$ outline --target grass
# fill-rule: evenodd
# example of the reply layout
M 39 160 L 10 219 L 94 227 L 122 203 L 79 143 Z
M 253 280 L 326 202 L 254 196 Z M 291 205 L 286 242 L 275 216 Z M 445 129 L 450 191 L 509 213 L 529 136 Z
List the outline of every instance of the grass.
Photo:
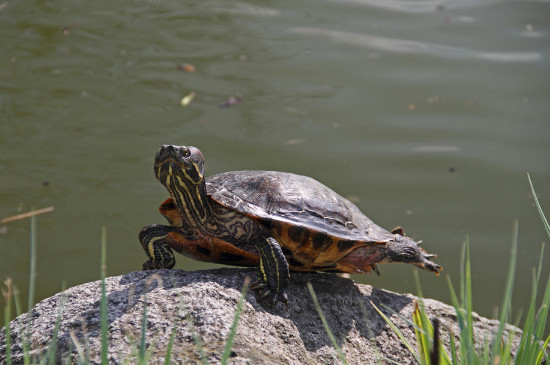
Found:
M 308 281 L 307 286 L 309 291 L 322 322 L 323 326 L 329 337 L 333 345 L 337 352 L 338 356 L 342 362 L 342 363 L 347 365 L 348 363 L 345 357 L 344 353 L 338 344 L 330 328 L 322 310 L 320 304 L 312 286 L 313 285 Z
M 514 356 L 512 352 L 512 340 L 514 333 L 504 336 L 505 326 L 510 317 L 510 305 L 512 296 L 513 280 L 513 273 L 515 269 L 517 240 L 517 230 L 515 230 L 508 276 L 504 295 L 499 316 L 499 326 L 490 339 L 480 346 L 475 336 L 471 306 L 472 297 L 471 292 L 471 278 L 469 274 L 469 254 L 468 245 L 464 245 L 466 254 L 463 263 L 465 270 L 461 285 L 464 289 L 459 300 L 449 278 L 449 284 L 453 305 L 456 311 L 460 342 L 457 344 L 452 333 L 447 334 L 451 341 L 451 350 L 449 355 L 434 339 L 433 328 L 424 309 L 420 300 L 413 315 L 413 319 L 418 346 L 418 351 L 411 351 L 415 357 L 420 357 L 419 364 L 458 364 L 462 363 L 471 364 L 541 364 L 543 360 L 549 362 L 546 350 L 550 340 L 550 336 L 543 338 L 550 301 L 550 277 L 547 283 L 539 310 L 535 312 L 539 282 L 544 246 L 541 250 L 541 258 L 538 268 L 534 273 L 533 290 L 528 312 L 523 327 L 519 346 Z M 437 346 L 439 354 L 436 361 L 431 356 Z
M 449 276 L 447 277 L 453 305 L 455 309 L 459 331 L 457 335 L 460 341 L 456 342 L 452 333 L 448 333 L 451 350 L 449 355 L 440 341 L 441 337 L 437 317 L 430 321 L 421 298 L 417 301 L 413 315 L 413 324 L 415 329 L 416 347 L 408 341 L 395 324 L 379 309 L 372 302 L 371 304 L 420 365 L 447 364 L 534 364 L 550 363 L 550 359 L 547 350 L 550 343 L 550 335 L 544 338 L 550 305 L 550 276 L 547 281 L 541 304 L 537 311 L 537 294 L 540 288 L 540 277 L 543 265 L 544 243 L 541 249 L 538 268 L 533 271 L 532 292 L 527 315 L 524 321 L 520 342 L 516 353 L 512 354 L 512 341 L 514 333 L 505 336 L 505 325 L 510 322 L 512 297 L 516 267 L 519 225 L 517 221 L 513 225 L 512 244 L 504 295 L 498 316 L 500 325 L 490 338 L 480 347 L 474 331 L 472 285 L 469 245 L 468 239 L 464 245 L 461 263 L 460 286 L 459 298 Z M 312 287 L 308 285 L 311 295 L 328 334 L 342 362 L 347 363 L 342 350 L 335 340 L 327 324 Z M 527 175 L 533 197 L 544 228 L 550 239 L 550 227 L 540 204 L 529 175 Z M 419 297 L 423 297 L 416 271 L 415 272 Z
M 19 334 L 22 339 L 23 353 L 23 364 L 27 365 L 36 364 L 56 364 L 61 362 L 56 357 L 58 335 L 64 306 L 65 298 L 62 296 L 51 342 L 48 345 L 46 351 L 37 358 L 32 358 L 29 351 L 32 347 L 31 338 L 31 316 L 28 316 L 24 331 Z M 100 272 L 101 282 L 100 321 L 101 351 L 100 356 L 102 365 L 109 364 L 108 354 L 109 340 L 108 303 L 106 289 L 106 279 L 107 275 L 106 254 L 107 238 L 105 226 L 103 227 L 101 245 L 101 268 Z M 13 301 L 16 305 L 16 313 L 18 317 L 22 314 L 16 288 L 11 279 L 6 278 L 2 292 L 4 299 L 4 305 L 6 356 L 6 365 L 11 365 L 13 362 L 11 348 L 11 338 L 10 321 Z M 227 340 L 222 352 L 221 364 L 226 365 L 231 355 L 231 350 L 246 297 L 249 281 L 248 277 L 244 284 Z M 143 304 L 142 321 L 140 341 L 137 347 L 137 365 L 144 365 L 148 363 L 153 352 L 154 344 L 150 345 L 148 351 L 147 338 L 147 298 L 145 294 Z M 93 364 L 89 355 L 90 351 L 78 339 L 72 329 L 70 335 L 72 341 L 71 348 L 69 348 L 68 355 L 61 363 L 72 363 L 71 359 L 72 347 L 77 351 L 77 364 Z M 204 352 L 202 346 L 202 342 L 196 332 L 188 311 L 185 316 L 192 333 L 192 337 L 199 351 L 201 361 L 204 365 L 210 363 Z M 34 283 L 36 274 L 36 257 L 31 258 L 29 281 L 30 281 L 28 313 L 32 310 L 34 294 Z M 173 344 L 177 329 L 177 321 L 172 328 L 164 363 L 169 365 L 172 355 Z M 31 214 L 31 255 L 36 256 L 36 230 L 35 216 Z M 126 363 L 134 363 L 134 360 L 122 360 Z M 61 288 L 63 293 L 65 288 Z
M 371 303 L 397 335 L 419 364 L 425 365 L 440 364 L 550 364 L 550 359 L 546 350 L 550 344 L 550 335 L 544 337 L 550 306 L 550 276 L 546 281 L 540 306 L 537 308 L 543 262 L 544 245 L 542 246 L 538 267 L 533 270 L 531 298 L 522 329 L 522 334 L 516 353 L 512 353 L 512 334 L 505 336 L 505 324 L 510 322 L 511 312 L 510 304 L 512 296 L 516 266 L 519 224 L 515 221 L 513 229 L 511 252 L 504 295 L 498 316 L 500 325 L 481 347 L 476 339 L 473 323 L 473 305 L 469 245 L 467 240 L 464 246 L 461 263 L 460 290 L 457 294 L 450 278 L 448 280 L 452 303 L 455 308 L 459 330 L 458 334 L 446 333 L 450 341 L 450 353 L 446 351 L 441 342 L 442 335 L 436 319 L 429 320 L 421 298 L 416 304 L 412 320 L 415 329 L 416 346 L 408 342 L 405 337 L 386 315 Z M 100 325 L 101 347 L 101 364 L 108 364 L 109 337 L 108 306 L 105 281 L 107 276 L 106 257 L 106 231 L 104 227 L 102 231 Z M 30 315 L 19 336 L 22 340 L 24 364 L 53 364 L 59 361 L 55 356 L 57 348 L 57 339 L 64 302 L 62 298 L 52 340 L 45 353 L 38 358 L 32 358 L 30 354 L 31 344 L 31 331 Z M 12 364 L 10 321 L 14 302 L 17 316 L 22 314 L 16 287 L 8 277 L 5 282 L 2 291 L 4 298 L 5 338 L 6 346 L 6 364 Z M 245 283 L 224 348 L 221 351 L 221 363 L 226 365 L 231 355 L 231 351 L 245 300 L 248 285 Z M 153 343 L 147 347 L 147 300 L 145 295 L 142 316 L 141 337 L 136 349 L 138 364 L 147 364 L 152 354 Z M 36 270 L 36 218 L 31 214 L 31 251 L 29 281 L 29 301 L 27 310 L 29 313 L 34 303 L 34 294 Z M 326 320 L 312 285 L 308 282 L 308 289 L 326 331 L 331 340 L 340 360 L 344 364 L 348 364 L 344 351 L 339 345 Z M 88 348 L 79 341 L 71 331 L 72 345 L 76 351 L 79 364 L 91 364 Z M 205 365 L 209 361 L 203 350 L 202 343 L 194 328 L 190 314 L 186 312 L 185 317 L 198 350 L 201 362 Z M 529 174 L 528 179 L 538 212 L 545 230 L 550 238 L 550 227 L 539 202 Z M 166 352 L 164 364 L 171 362 L 174 341 L 178 325 L 174 322 Z M 399 363 L 394 360 L 384 358 L 380 355 L 380 359 L 395 363 Z M 68 364 L 71 359 L 67 358 L 61 361 Z M 419 297 L 422 297 L 420 285 L 418 284 Z M 455 342 L 454 335 L 461 339 Z
M 100 313 L 101 335 L 101 361 L 102 365 L 108 365 L 108 320 L 106 290 L 106 283 L 105 285 L 107 267 L 106 262 L 106 227 L 102 227 L 102 232 L 101 267 L 100 275 L 101 277 L 101 292 Z
M 505 289 L 499 315 L 499 325 L 496 332 L 481 347 L 476 345 L 478 341 L 475 336 L 473 323 L 472 290 L 472 280 L 471 276 L 469 246 L 468 242 L 464 245 L 461 268 L 460 297 L 459 299 L 449 276 L 448 281 L 453 305 L 456 311 L 460 342 L 457 344 L 452 333 L 448 334 L 451 342 L 451 351 L 448 355 L 439 342 L 440 336 L 436 335 L 420 300 L 413 314 L 413 319 L 417 341 L 417 350 L 412 349 L 411 345 L 402 337 L 404 343 L 421 365 L 442 364 L 535 364 L 550 363 L 550 359 L 547 350 L 550 343 L 550 335 L 544 338 L 550 305 L 550 276 L 547 281 L 541 304 L 537 311 L 537 297 L 540 287 L 540 277 L 543 265 L 544 243 L 541 248 L 538 268 L 533 270 L 532 293 L 527 314 L 524 321 L 520 342 L 516 353 L 512 354 L 512 340 L 514 333 L 504 337 L 505 325 L 510 321 L 512 294 L 516 267 L 519 224 L 515 221 L 513 229 L 511 253 Z M 550 227 L 538 200 L 536 193 L 529 175 L 528 179 L 539 215 L 550 239 Z M 384 315 L 384 318 L 399 336 L 397 328 Z

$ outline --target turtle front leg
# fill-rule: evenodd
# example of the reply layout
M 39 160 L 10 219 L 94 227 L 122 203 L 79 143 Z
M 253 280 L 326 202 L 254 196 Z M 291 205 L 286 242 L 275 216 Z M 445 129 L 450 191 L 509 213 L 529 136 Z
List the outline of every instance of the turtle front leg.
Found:
M 285 291 L 289 280 L 289 270 L 287 261 L 278 242 L 272 237 L 266 237 L 258 242 L 256 245 L 260 258 L 260 262 L 258 268 L 258 277 L 251 287 L 259 293 L 259 300 L 262 301 L 267 299 L 272 306 L 278 299 L 286 303 L 289 301 Z
M 149 258 L 149 260 L 143 264 L 143 270 L 164 269 L 162 268 L 170 269 L 175 266 L 175 258 L 171 248 L 166 239 L 166 235 L 174 231 L 171 227 L 160 225 L 151 225 L 143 228 L 139 234 L 139 239 L 145 252 Z

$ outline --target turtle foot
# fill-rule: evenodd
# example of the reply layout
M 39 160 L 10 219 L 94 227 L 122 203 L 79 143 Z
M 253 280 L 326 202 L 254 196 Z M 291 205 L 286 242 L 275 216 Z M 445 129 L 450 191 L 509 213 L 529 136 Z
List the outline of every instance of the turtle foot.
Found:
M 249 288 L 257 293 L 257 298 L 258 302 L 265 303 L 270 307 L 272 307 L 279 301 L 283 302 L 288 308 L 288 297 L 285 291 L 281 291 L 277 292 L 270 289 L 268 284 L 262 280 L 258 278 Z

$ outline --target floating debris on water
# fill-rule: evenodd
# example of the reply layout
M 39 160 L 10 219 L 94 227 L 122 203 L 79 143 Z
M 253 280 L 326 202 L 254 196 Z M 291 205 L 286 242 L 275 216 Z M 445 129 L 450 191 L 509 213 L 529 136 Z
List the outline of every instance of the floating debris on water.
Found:
M 242 97 L 239 95 L 235 95 L 237 96 L 233 96 L 227 99 L 219 105 L 220 110 L 221 109 L 228 108 L 228 107 L 240 104 L 242 101 Z
M 49 206 L 49 207 L 36 210 L 33 210 L 29 212 L 20 214 L 2 219 L 0 220 L 0 224 L 2 224 L 10 222 L 27 218 L 37 215 L 51 212 L 55 210 L 54 206 Z
M 195 72 L 196 68 L 191 64 L 186 63 L 178 65 L 178 70 L 187 72 L 191 73 Z
M 284 144 L 287 145 L 292 145 L 301 144 L 306 142 L 306 140 L 302 138 L 296 138 L 294 139 L 290 139 L 285 141 Z
M 428 103 L 430 103 L 431 104 L 436 102 L 439 101 L 439 97 L 437 94 L 427 98 Z
M 193 90 L 192 92 L 190 92 L 181 99 L 181 105 L 185 107 L 186 106 L 190 104 L 194 98 L 195 98 L 196 94 Z
M 70 34 L 71 30 L 77 27 L 77 25 L 76 24 L 72 24 L 67 26 L 62 29 L 62 33 L 64 36 L 68 36 Z

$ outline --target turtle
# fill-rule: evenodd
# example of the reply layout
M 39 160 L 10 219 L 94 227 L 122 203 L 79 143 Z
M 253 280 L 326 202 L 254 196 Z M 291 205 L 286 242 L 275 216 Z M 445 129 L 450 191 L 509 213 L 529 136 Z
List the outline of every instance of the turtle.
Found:
M 192 146 L 162 145 L 156 155 L 154 165 L 155 176 L 171 195 L 158 208 L 170 225 L 155 224 L 144 227 L 139 234 L 139 240 L 149 259 L 143 265 L 143 270 L 170 269 L 176 265 L 173 251 L 198 260 L 229 265 L 257 267 L 257 279 L 251 286 L 258 294 L 258 299 L 273 304 L 279 301 L 288 302 L 286 289 L 291 271 L 302 272 L 379 273 L 377 265 L 385 263 L 409 263 L 438 275 L 442 267 L 430 260 L 437 255 L 429 254 L 419 246 L 420 242 L 406 236 L 400 227 L 389 231 L 377 225 L 360 211 L 354 204 L 313 178 L 286 172 L 254 170 L 224 172 L 205 178 L 205 161 L 200 149 Z

